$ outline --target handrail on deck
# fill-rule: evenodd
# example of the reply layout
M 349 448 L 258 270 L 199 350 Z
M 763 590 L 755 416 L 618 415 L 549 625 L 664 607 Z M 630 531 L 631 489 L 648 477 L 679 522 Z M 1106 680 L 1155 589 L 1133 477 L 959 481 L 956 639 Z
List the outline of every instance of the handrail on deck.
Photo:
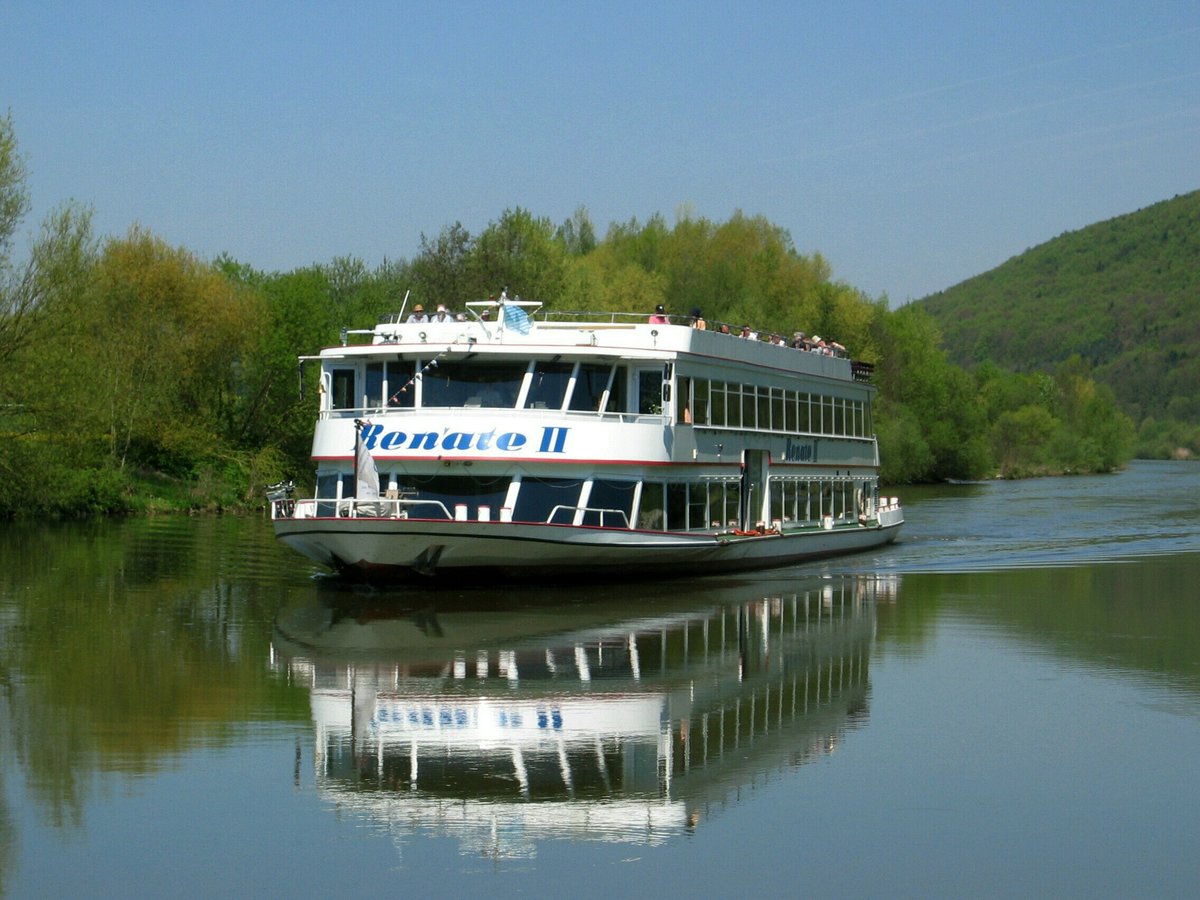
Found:
M 565 510 L 573 514 L 580 511 L 586 513 L 591 512 L 600 514 L 600 527 L 606 527 L 604 519 L 606 513 L 620 517 L 625 528 L 630 528 L 628 514 L 622 509 L 603 508 L 558 504 L 551 511 L 547 518 L 547 524 L 554 524 L 554 520 L 559 512 Z
M 390 498 L 381 497 L 373 499 L 346 498 L 342 499 L 316 498 L 298 500 L 278 499 L 271 502 L 272 519 L 291 518 L 318 518 L 318 507 L 323 504 L 332 505 L 334 517 L 365 518 L 410 518 L 410 509 L 422 506 L 430 506 L 441 513 L 441 518 L 452 521 L 453 517 L 443 501 L 430 499 Z M 436 518 L 439 516 L 425 516 L 425 518 Z

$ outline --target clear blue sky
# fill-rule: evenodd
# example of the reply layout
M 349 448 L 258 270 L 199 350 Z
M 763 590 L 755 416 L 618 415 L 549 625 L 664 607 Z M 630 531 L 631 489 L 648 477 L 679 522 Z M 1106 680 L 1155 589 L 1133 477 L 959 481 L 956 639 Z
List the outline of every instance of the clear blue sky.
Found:
M 415 256 L 421 238 L 457 221 L 475 234 L 511 206 L 560 222 L 584 205 L 598 228 L 661 213 L 672 223 L 681 209 L 720 222 L 739 209 L 788 229 L 799 251 L 823 253 L 839 279 L 896 304 L 947 287 L 1059 234 L 1200 188 L 1200 1 L 1174 2 L 769 2 L 276 3 L 169 0 L 142 3 L 0 0 L 0 110 L 9 109 L 31 174 L 31 234 L 48 211 L 69 198 L 91 205 L 100 235 L 122 235 L 134 222 L 206 259 L 224 252 L 259 269 L 286 270 L 350 254 L 373 264 Z

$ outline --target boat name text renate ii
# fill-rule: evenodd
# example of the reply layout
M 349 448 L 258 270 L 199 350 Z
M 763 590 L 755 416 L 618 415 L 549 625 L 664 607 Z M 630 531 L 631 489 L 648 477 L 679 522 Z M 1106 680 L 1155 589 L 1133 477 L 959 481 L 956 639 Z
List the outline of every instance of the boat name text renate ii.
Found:
M 430 431 L 419 432 L 385 431 L 384 426 L 377 424 L 364 424 L 361 433 L 361 439 L 368 450 L 411 450 L 484 451 L 497 450 L 511 452 L 530 450 L 534 446 L 526 433 L 513 431 L 497 433 L 496 429 L 479 432 L 447 431 L 440 432 Z M 570 428 L 561 426 L 545 426 L 540 429 L 540 437 L 537 443 L 537 453 L 563 453 Z
M 788 437 L 783 455 L 783 462 L 813 462 L 816 457 L 816 441 L 796 442 Z

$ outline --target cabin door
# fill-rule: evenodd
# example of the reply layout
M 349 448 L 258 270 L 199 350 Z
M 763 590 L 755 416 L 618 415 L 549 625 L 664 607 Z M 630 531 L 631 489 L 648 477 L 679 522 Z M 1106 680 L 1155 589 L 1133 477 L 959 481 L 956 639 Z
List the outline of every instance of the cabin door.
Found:
M 748 531 L 756 529 L 760 523 L 766 524 L 769 501 L 767 494 L 770 455 L 768 450 L 746 449 L 743 454 L 742 478 L 739 517 L 741 530 Z
M 361 405 L 356 390 L 356 370 L 352 368 L 333 368 L 331 372 L 331 394 L 329 403 L 330 409 L 356 409 Z

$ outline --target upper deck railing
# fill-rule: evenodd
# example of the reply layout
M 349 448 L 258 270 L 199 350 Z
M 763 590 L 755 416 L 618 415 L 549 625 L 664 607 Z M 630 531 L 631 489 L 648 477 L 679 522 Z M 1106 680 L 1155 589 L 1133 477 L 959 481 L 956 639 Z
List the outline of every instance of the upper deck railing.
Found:
M 342 344 L 346 345 L 352 335 L 370 336 L 375 343 L 390 343 L 400 339 L 399 326 L 416 326 L 418 339 L 425 341 L 435 337 L 425 328 L 440 328 L 477 324 L 485 329 L 496 328 L 500 333 L 516 331 L 523 336 L 539 328 L 558 329 L 574 327 L 591 331 L 598 327 L 629 329 L 667 325 L 682 328 L 695 327 L 693 317 L 664 313 L 648 314 L 606 310 L 547 310 L 539 300 L 467 300 L 464 312 L 448 315 L 444 320 L 430 319 L 413 320 L 402 312 L 383 315 L 373 329 L 342 329 Z M 737 326 L 715 320 L 704 324 L 707 333 L 763 343 L 835 358 L 850 359 L 847 349 L 835 341 L 827 341 L 818 336 L 795 332 L 789 341 L 777 332 L 759 333 L 745 325 Z M 852 361 L 852 375 L 855 381 L 870 382 L 873 374 L 873 363 Z

